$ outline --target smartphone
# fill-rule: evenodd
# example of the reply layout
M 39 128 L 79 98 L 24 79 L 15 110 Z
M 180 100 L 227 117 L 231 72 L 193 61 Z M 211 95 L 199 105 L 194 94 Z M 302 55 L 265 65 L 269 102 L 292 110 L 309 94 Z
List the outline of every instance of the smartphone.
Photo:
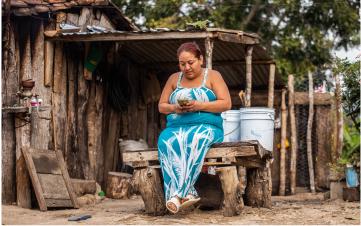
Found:
M 180 106 L 186 106 L 190 101 L 191 100 L 185 99 L 178 99 L 177 101 Z

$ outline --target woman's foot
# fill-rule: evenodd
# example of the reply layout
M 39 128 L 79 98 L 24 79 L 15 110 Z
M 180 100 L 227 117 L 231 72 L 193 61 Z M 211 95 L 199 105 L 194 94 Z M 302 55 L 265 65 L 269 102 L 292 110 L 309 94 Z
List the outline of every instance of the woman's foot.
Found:
M 187 208 L 193 205 L 199 201 L 200 201 L 200 198 L 190 194 L 188 195 L 183 199 L 182 200 L 180 208 L 183 209 Z
M 181 206 L 180 200 L 177 196 L 173 197 L 166 202 L 166 207 L 170 212 L 174 214 L 178 212 L 180 210 L 180 206 Z

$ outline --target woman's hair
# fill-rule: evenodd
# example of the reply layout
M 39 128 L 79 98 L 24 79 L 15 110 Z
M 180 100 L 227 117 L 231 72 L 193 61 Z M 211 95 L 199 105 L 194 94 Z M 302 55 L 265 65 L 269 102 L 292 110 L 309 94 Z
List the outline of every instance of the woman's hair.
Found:
M 189 52 L 196 56 L 195 57 L 199 59 L 200 58 L 202 54 L 200 49 L 197 43 L 193 42 L 186 42 L 188 43 L 184 43 L 178 48 L 177 53 L 177 58 L 183 52 Z

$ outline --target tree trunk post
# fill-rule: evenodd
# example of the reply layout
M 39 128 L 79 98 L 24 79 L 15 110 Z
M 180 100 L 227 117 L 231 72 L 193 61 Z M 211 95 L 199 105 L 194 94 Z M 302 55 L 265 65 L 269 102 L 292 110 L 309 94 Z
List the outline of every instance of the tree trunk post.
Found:
M 281 138 L 280 159 L 280 180 L 279 195 L 283 196 L 285 195 L 286 175 L 286 142 L 287 136 L 286 138 L 287 132 L 287 119 L 286 98 L 286 90 L 284 89 L 282 90 L 281 111 Z
M 271 200 L 272 188 L 272 181 L 270 168 L 270 164 L 269 159 L 265 164 L 265 166 L 261 168 L 251 168 L 247 170 L 247 183 L 245 201 L 246 205 L 254 207 L 260 207 L 271 208 L 272 204 Z
M 335 93 L 336 105 L 336 109 L 337 129 L 336 148 L 337 159 L 341 154 L 342 152 L 343 142 L 343 122 L 342 103 L 342 94 L 341 89 L 340 78 L 339 74 L 335 74 L 335 80 L 336 88 Z
M 289 113 L 290 117 L 291 137 L 291 149 L 290 170 L 290 190 L 292 195 L 296 194 L 295 193 L 296 185 L 296 171 L 297 151 L 298 147 L 297 140 L 297 136 L 296 121 L 295 117 L 294 100 L 294 77 L 292 74 L 288 76 L 288 92 L 289 90 L 288 99 Z
M 216 169 L 216 171 L 219 176 L 221 182 L 222 188 L 224 194 L 223 211 L 223 215 L 227 217 L 238 215 L 239 215 L 242 210 L 244 206 L 242 196 L 240 189 L 239 183 L 236 166 L 230 166 L 228 167 L 220 167 Z
M 141 194 L 143 201 L 145 205 L 145 213 L 156 216 L 165 214 L 166 210 L 164 194 L 162 185 L 162 181 L 160 175 L 160 170 L 154 168 L 148 167 L 146 168 L 139 168 L 134 170 L 133 176 L 133 180 L 132 184 L 135 191 L 137 191 Z
M 275 70 L 275 65 L 273 62 L 271 65 L 270 63 L 269 73 L 268 96 L 268 105 L 267 103 L 268 108 L 273 108 L 274 106 L 274 86 Z
M 214 45 L 213 40 L 210 39 L 210 37 L 207 37 L 205 40 L 206 59 L 206 68 L 211 69 L 212 69 L 212 63 L 213 47 Z
M 246 85 L 247 83 L 246 90 L 246 94 L 245 107 L 251 107 L 251 101 L 252 83 L 252 56 L 253 46 L 250 45 L 246 47 L 246 55 L 245 59 L 246 63 Z
M 309 112 L 307 128 L 307 149 L 308 165 L 309 173 L 310 185 L 310 189 L 312 193 L 315 193 L 314 171 L 313 163 L 312 148 L 312 129 L 314 110 L 314 105 L 313 86 L 313 79 L 312 74 L 309 70 L 308 74 L 309 82 Z

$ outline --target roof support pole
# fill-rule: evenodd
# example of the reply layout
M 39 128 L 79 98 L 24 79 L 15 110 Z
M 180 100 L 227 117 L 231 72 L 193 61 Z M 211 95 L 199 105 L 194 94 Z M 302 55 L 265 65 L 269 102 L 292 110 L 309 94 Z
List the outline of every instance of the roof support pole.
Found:
M 214 44 L 213 40 L 210 39 L 210 37 L 207 37 L 205 40 L 206 59 L 206 66 L 208 69 L 212 69 L 212 60 L 213 48 Z
M 287 117 L 286 98 L 286 94 L 287 90 L 283 88 L 282 92 L 281 111 L 281 139 L 280 160 L 280 175 L 279 194 L 280 196 L 284 196 L 285 194 L 286 180 L 286 154 L 287 124 Z
M 269 78 L 268 95 L 268 105 L 267 103 L 268 108 L 273 108 L 274 104 L 274 86 L 275 70 L 275 64 L 270 64 L 269 73 Z
M 314 94 L 313 85 L 313 77 L 311 71 L 308 71 L 309 85 L 309 112 L 307 128 L 307 151 L 308 165 L 309 173 L 310 185 L 310 189 L 312 193 L 315 193 L 314 168 L 313 165 L 312 146 L 312 128 L 313 124 L 314 108 L 314 97 L 313 92 Z
M 252 45 L 248 45 L 246 48 L 246 58 L 245 56 L 246 64 L 246 94 L 245 107 L 250 107 L 251 105 L 251 100 L 252 82 L 252 57 L 253 47 Z

